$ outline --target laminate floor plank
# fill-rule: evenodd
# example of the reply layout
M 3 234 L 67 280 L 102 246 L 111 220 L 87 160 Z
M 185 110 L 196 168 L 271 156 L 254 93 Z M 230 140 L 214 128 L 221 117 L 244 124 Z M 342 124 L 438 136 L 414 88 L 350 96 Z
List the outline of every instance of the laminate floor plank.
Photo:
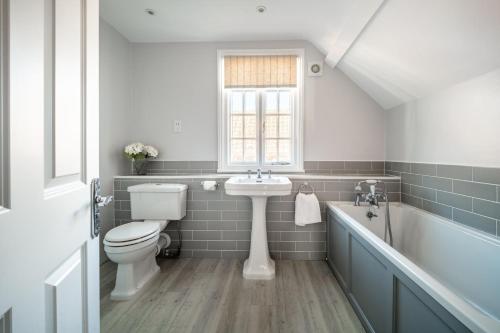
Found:
M 364 332 L 363 328 L 326 263 L 322 261 L 292 261 L 286 260 L 276 261 L 276 278 L 268 281 L 256 280 L 246 280 L 242 277 L 243 261 L 236 259 L 182 258 L 160 260 L 161 271 L 133 299 L 126 301 L 110 301 L 109 294 L 113 288 L 117 265 L 109 262 L 101 266 L 101 332 L 132 333 L 188 333 L 228 333 L 253 332 L 257 333 L 294 332 L 299 333 L 322 332 Z

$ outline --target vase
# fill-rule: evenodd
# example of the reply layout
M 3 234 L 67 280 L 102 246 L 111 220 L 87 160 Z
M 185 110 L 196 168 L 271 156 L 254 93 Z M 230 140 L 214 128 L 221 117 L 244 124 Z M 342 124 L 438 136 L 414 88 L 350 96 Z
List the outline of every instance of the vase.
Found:
M 138 160 L 133 160 L 132 165 L 133 163 L 133 170 L 136 176 L 137 175 L 146 175 L 147 173 L 147 171 L 148 159 L 136 159 Z

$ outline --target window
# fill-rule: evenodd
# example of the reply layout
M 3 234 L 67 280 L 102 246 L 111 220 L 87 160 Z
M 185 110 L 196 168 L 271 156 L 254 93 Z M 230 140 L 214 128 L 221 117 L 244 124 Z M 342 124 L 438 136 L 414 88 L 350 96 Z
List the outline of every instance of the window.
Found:
M 303 50 L 239 50 L 229 51 L 225 50 L 219 53 L 219 172 L 245 171 L 249 169 L 261 168 L 265 170 L 303 172 L 302 147 L 302 72 Z

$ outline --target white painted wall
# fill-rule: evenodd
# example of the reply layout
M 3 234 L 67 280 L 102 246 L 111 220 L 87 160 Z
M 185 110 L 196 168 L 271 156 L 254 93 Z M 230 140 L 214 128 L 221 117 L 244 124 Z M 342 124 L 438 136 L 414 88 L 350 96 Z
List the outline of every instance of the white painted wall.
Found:
M 132 43 L 133 55 L 133 93 L 132 116 L 129 120 L 130 128 L 129 141 L 141 141 L 157 146 L 160 151 L 160 158 L 167 160 L 217 160 L 217 83 L 216 52 L 218 48 L 304 48 L 306 52 L 306 62 L 313 60 L 321 60 L 325 57 L 310 42 L 300 41 L 273 41 L 269 42 L 181 43 L 146 44 Z M 341 72 L 325 66 L 324 75 L 320 77 L 305 77 L 305 133 L 304 150 L 305 160 L 384 160 L 384 129 L 383 110 L 366 94 Z M 173 120 L 182 120 L 183 133 L 173 133 Z
M 129 124 L 127 118 L 131 108 L 131 82 L 130 78 L 131 50 L 129 42 L 113 28 L 101 19 L 100 24 L 100 171 L 100 176 L 102 184 L 102 193 L 106 195 L 112 194 L 113 175 L 126 174 L 128 165 L 122 154 L 124 145 L 129 141 L 127 133 Z M 114 223 L 114 210 L 112 205 L 102 209 L 102 226 L 101 239 Z M 101 240 L 101 262 L 107 259 L 103 252 Z
M 386 154 L 388 160 L 400 161 L 443 163 L 492 167 L 500 167 L 500 68 L 493 71 L 452 87 L 426 98 L 414 101 L 389 110 L 386 114 Z

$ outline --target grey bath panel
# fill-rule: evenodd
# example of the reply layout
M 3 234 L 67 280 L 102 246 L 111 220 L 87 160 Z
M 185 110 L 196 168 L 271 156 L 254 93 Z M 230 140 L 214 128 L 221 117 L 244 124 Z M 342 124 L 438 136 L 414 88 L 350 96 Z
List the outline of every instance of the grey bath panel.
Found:
M 398 305 L 396 313 L 396 332 L 405 333 L 438 332 L 444 333 L 453 331 L 442 321 L 423 303 L 416 297 L 416 295 L 403 284 L 398 281 L 397 286 L 396 284 L 397 292 L 396 301 Z
M 392 328 L 392 286 L 391 275 L 386 266 L 383 264 L 374 256 L 359 242 L 355 238 L 351 238 L 351 291 L 359 306 L 375 332 L 390 332 Z
M 456 332 L 454 333 L 471 332 L 466 328 L 445 310 L 435 301 L 428 295 L 410 281 L 401 276 L 401 277 L 408 285 L 398 278 L 395 279 L 395 307 L 394 316 L 395 332 L 400 333 L 420 333 L 425 332 L 448 333 Z
M 338 269 L 340 274 L 344 277 L 348 277 L 347 267 L 348 259 L 348 248 L 347 239 L 348 235 L 346 229 L 342 225 L 338 224 L 332 225 L 333 231 L 332 239 L 333 243 L 332 245 L 333 261 L 335 265 Z
M 327 230 L 327 251 L 328 263 L 367 332 L 376 333 L 396 332 L 401 333 L 446 333 L 451 332 L 464 333 L 470 330 L 393 264 L 380 252 L 369 243 L 330 209 L 328 209 Z

